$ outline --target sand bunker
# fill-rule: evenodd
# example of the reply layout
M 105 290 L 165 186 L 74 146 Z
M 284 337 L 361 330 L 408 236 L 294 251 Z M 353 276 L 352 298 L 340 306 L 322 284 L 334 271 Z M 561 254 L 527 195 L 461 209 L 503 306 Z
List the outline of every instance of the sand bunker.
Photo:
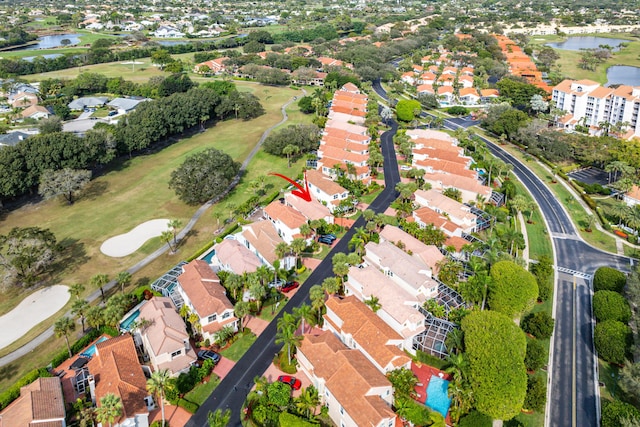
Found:
M 137 226 L 129 232 L 110 238 L 103 243 L 100 249 L 103 254 L 113 257 L 122 257 L 127 256 L 135 252 L 148 240 L 154 237 L 160 236 L 163 232 L 169 230 L 168 224 L 171 220 L 167 219 L 156 219 L 148 221 Z

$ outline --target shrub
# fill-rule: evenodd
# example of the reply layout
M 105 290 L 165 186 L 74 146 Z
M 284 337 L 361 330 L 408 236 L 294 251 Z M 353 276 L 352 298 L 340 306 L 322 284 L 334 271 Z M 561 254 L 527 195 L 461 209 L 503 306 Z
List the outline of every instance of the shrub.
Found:
M 608 362 L 620 364 L 624 363 L 632 342 L 632 337 L 631 330 L 628 326 L 621 322 L 613 320 L 607 320 L 596 325 L 594 332 L 594 341 L 596 350 L 601 358 Z
M 477 411 L 473 411 L 464 417 L 459 420 L 458 427 L 492 427 L 492 418 L 487 415 L 481 413 Z
M 633 425 L 640 422 L 640 411 L 630 404 L 624 402 L 604 400 L 602 405 L 601 422 L 601 427 L 618 427 L 622 425 L 623 420 L 627 419 L 632 421 Z
M 608 290 L 617 292 L 621 292 L 626 283 L 626 275 L 622 272 L 610 267 L 600 267 L 595 272 L 593 280 L 594 291 L 604 290 Z
M 446 112 L 449 114 L 459 116 L 469 115 L 469 111 L 467 108 L 460 106 L 453 106 L 448 108 L 447 108 Z
M 521 322 L 521 326 L 524 331 L 539 339 L 547 339 L 552 335 L 554 327 L 554 319 L 546 312 L 529 313 Z
M 434 356 L 420 350 L 416 350 L 416 358 L 421 362 L 434 367 L 441 370 L 446 368 L 448 364 L 446 361 Z
M 597 321 L 616 320 L 627 324 L 631 316 L 631 311 L 627 300 L 619 293 L 612 291 L 601 290 L 596 292 L 593 297 L 593 311 Z
M 317 426 L 317 424 L 311 423 L 300 417 L 296 415 L 285 412 L 281 412 L 279 416 L 279 421 L 281 426 L 296 427 L 310 427 Z
M 179 398 L 177 402 L 177 406 L 184 408 L 184 409 L 193 414 L 198 410 L 199 406 L 198 404 L 189 401 L 182 398 Z
M 536 281 L 538 285 L 538 299 L 542 301 L 546 301 L 552 296 L 553 290 L 553 279 L 554 273 L 553 266 L 553 262 L 551 258 L 547 256 L 541 256 L 538 263 L 532 263 L 529 268 L 536 278 Z
M 540 341 L 533 339 L 527 339 L 527 344 L 526 353 L 524 361 L 526 368 L 531 371 L 535 371 L 546 365 L 548 361 L 548 355 L 546 350 L 544 346 Z
M 12 402 L 20 396 L 20 388 L 29 384 L 41 377 L 50 377 L 52 376 L 45 368 L 39 368 L 41 369 L 36 369 L 27 373 L 15 383 L 6 390 L 0 393 L 0 410 L 4 409 Z
M 524 311 L 532 306 L 538 296 L 538 287 L 534 276 L 526 270 L 512 261 L 499 261 L 492 266 L 490 272 L 493 282 L 489 289 L 488 302 L 491 309 L 502 313 L 512 317 Z
M 524 408 L 537 411 L 543 411 L 546 401 L 546 385 L 543 376 L 529 376 L 527 383 L 527 391 L 524 403 Z

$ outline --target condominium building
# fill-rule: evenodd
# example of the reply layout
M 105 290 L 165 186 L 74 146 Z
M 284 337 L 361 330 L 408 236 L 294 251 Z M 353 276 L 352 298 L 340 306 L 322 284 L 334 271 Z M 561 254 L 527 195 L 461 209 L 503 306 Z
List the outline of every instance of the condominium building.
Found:
M 558 124 L 570 131 L 574 130 L 576 125 L 586 126 L 593 134 L 600 134 L 603 122 L 615 126 L 617 124 L 622 125 L 619 134 L 625 139 L 629 139 L 635 136 L 640 136 L 640 125 L 638 121 L 638 113 L 640 109 L 640 87 L 635 87 L 622 85 L 615 88 L 602 86 L 598 83 L 590 80 L 565 80 L 553 88 L 552 100 L 556 108 L 565 111 L 567 114 L 557 119 Z

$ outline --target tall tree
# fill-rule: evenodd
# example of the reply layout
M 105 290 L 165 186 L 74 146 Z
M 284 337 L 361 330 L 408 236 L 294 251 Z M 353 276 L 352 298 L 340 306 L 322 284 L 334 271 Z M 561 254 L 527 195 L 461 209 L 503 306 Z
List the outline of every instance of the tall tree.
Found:
M 146 386 L 147 390 L 150 394 L 155 395 L 161 406 L 161 413 L 162 425 L 165 426 L 165 414 L 164 401 L 167 389 L 169 386 L 169 381 L 171 377 L 171 373 L 166 369 L 162 370 L 158 370 L 153 372 L 150 377 L 147 381 Z
M 82 299 L 78 299 L 73 302 L 71 309 L 71 313 L 75 316 L 80 318 L 82 327 L 82 332 L 85 333 L 85 323 L 86 315 L 89 309 L 89 304 L 86 300 Z
M 292 316 L 289 318 L 285 317 L 289 313 L 284 313 L 286 315 L 278 319 L 277 324 L 276 343 L 286 345 L 287 353 L 287 358 L 288 364 L 291 364 L 292 347 L 295 347 L 302 340 L 302 336 L 296 335 L 296 331 L 298 326 L 296 319 Z
M 317 321 L 318 325 L 322 324 L 321 318 L 322 316 L 322 310 L 324 306 L 325 302 L 325 296 L 324 289 L 319 285 L 313 285 L 309 291 L 309 296 L 311 301 L 311 305 L 317 314 Z
M 107 274 L 97 274 L 93 276 L 92 276 L 90 280 L 91 284 L 95 287 L 100 289 L 103 302 L 105 300 L 105 296 L 103 286 L 107 284 L 109 282 L 109 278 Z
M 177 245 L 177 230 L 181 227 L 182 223 L 183 222 L 178 219 L 173 219 L 169 221 L 168 226 L 172 232 L 173 234 L 173 239 L 174 245 Z
M 54 262 L 61 251 L 61 247 L 57 243 L 55 236 L 50 230 L 36 227 L 19 228 L 15 227 L 6 235 L 0 235 L 0 266 L 4 268 L 8 274 L 9 282 L 30 285 Z
M 240 330 L 243 331 L 244 329 L 244 319 L 250 312 L 250 304 L 247 302 L 240 300 L 235 304 L 234 308 L 234 312 L 240 321 Z
M 224 412 L 222 409 L 218 409 L 214 412 L 208 411 L 207 419 L 208 427 L 226 427 L 229 423 L 231 416 L 231 410 L 227 408 Z
M 85 291 L 85 286 L 80 283 L 76 283 L 71 285 L 68 289 L 68 291 L 71 295 L 76 297 L 76 299 L 80 299 L 80 294 Z
M 38 191 L 40 195 L 46 199 L 53 198 L 62 195 L 69 205 L 73 203 L 78 192 L 84 188 L 91 181 L 92 172 L 89 170 L 76 170 L 68 168 L 58 170 L 47 170 L 43 171 L 40 177 L 40 182 Z
M 127 271 L 122 271 L 117 274 L 116 279 L 116 283 L 121 286 L 121 291 L 124 295 L 124 290 L 126 286 L 127 286 L 131 283 L 132 277 L 131 273 Z
M 68 336 L 70 332 L 74 331 L 76 326 L 74 322 L 71 318 L 65 316 L 57 320 L 54 324 L 54 332 L 57 337 L 64 336 L 65 340 L 68 350 L 69 357 L 73 356 L 71 349 Z

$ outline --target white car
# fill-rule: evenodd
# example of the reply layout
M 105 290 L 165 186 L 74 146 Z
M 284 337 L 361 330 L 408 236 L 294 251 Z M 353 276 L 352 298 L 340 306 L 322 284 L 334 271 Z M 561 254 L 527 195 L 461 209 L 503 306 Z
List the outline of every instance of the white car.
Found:
M 402 165 L 401 167 L 400 165 L 400 170 L 404 171 L 408 171 L 412 169 L 412 167 L 410 166 Z

